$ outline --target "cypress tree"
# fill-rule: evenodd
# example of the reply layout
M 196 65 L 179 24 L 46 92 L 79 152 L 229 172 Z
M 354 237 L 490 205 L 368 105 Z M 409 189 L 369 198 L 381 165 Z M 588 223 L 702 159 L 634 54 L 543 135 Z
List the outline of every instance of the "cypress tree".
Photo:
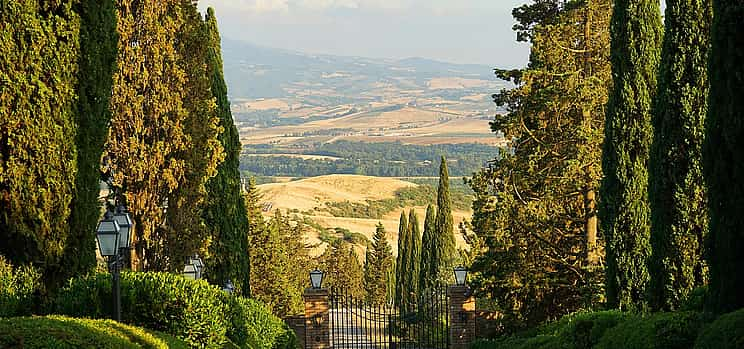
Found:
M 403 307 L 407 306 L 406 285 L 406 281 L 408 278 L 408 261 L 407 256 L 411 252 L 408 250 L 410 237 L 409 227 L 405 211 L 401 212 L 398 230 L 398 245 L 396 262 L 395 267 L 396 282 L 395 285 L 395 305 L 399 307 Z
M 250 270 L 250 263 L 247 243 L 248 223 L 242 189 L 239 168 L 239 160 L 241 145 L 237 129 L 234 124 L 230 109 L 230 103 L 227 97 L 227 88 L 224 78 L 220 39 L 216 18 L 213 9 L 209 8 L 205 19 L 209 42 L 207 71 L 211 81 L 211 91 L 217 102 L 217 112 L 223 132 L 219 138 L 225 153 L 225 160 L 217 167 L 217 175 L 207 183 L 208 199 L 203 216 L 206 224 L 211 231 L 210 257 L 207 261 L 208 279 L 215 284 L 224 284 L 228 279 L 232 280 L 238 290 L 248 290 Z M 255 188 L 255 182 L 250 183 Z
M 430 289 L 436 285 L 438 267 L 435 259 L 436 257 L 435 250 L 436 210 L 430 203 L 427 207 L 422 238 L 419 274 L 419 290 L 421 291 Z
M 602 168 L 605 176 L 600 187 L 600 206 L 599 215 L 606 242 L 606 296 L 609 307 L 632 308 L 643 304 L 645 300 L 644 294 L 649 280 L 648 265 L 651 250 L 649 241 L 650 229 L 650 213 L 648 199 L 648 173 L 647 169 L 652 135 L 650 110 L 656 88 L 657 70 L 659 61 L 662 32 L 659 2 L 654 0 L 615 0 L 610 32 L 611 40 L 611 61 L 614 86 L 609 98 L 605 123 L 605 137 L 602 156 Z
M 76 147 L 78 100 L 79 47 L 80 18 L 74 11 L 75 1 L 48 1 L 22 0 L 18 1 L 4 1 L 0 7 L 0 46 L 2 50 L 0 57 L 0 79 L 2 86 L 0 90 L 0 242 L 0 252 L 15 266 L 32 264 L 40 270 L 48 287 L 53 288 L 61 283 L 63 276 L 55 272 L 63 258 L 68 242 L 73 250 L 91 248 L 92 230 L 84 237 L 79 230 L 71 234 L 70 219 L 72 200 L 81 193 L 76 189 L 78 166 L 78 153 Z M 90 251 L 81 251 L 84 259 L 72 262 L 76 271 L 90 263 Z M 91 149 L 86 148 L 84 153 L 87 168 Z M 78 202 L 89 204 L 88 198 L 81 195 Z
M 703 259 L 704 239 L 708 230 L 706 196 L 702 170 L 702 148 L 708 91 L 707 66 L 712 9 L 710 0 L 676 0 L 667 2 L 664 41 L 659 72 L 658 92 L 656 96 L 652 118 L 654 137 L 651 149 L 649 168 L 649 199 L 651 206 L 651 254 L 649 291 L 651 306 L 657 310 L 675 310 L 696 286 L 707 284 L 707 268 Z
M 409 300 L 409 304 L 415 301 L 415 295 L 419 294 L 419 279 L 421 260 L 421 233 L 418 216 L 413 208 L 412 210 L 411 208 L 408 221 L 409 223 L 409 245 L 408 250 L 410 251 L 408 258 L 409 271 L 407 276 L 406 285 L 410 297 Z
M 390 283 L 390 279 L 394 278 L 394 274 L 391 271 L 394 262 L 391 248 L 387 240 L 385 230 L 382 224 L 378 223 L 373 239 L 372 246 L 367 249 L 364 274 L 364 285 L 368 302 L 375 305 L 384 304 L 388 299 L 388 291 Z
M 446 159 L 442 155 L 440 164 L 439 183 L 437 197 L 437 212 L 435 226 L 435 244 L 434 249 L 437 256 L 435 263 L 440 263 L 437 267 L 439 280 L 449 281 L 453 278 L 452 269 L 458 261 L 454 235 L 454 226 L 453 222 L 451 198 L 449 188 L 449 177 Z
M 738 0 L 713 0 L 714 19 L 711 29 L 711 46 L 709 71 L 710 81 L 709 107 L 706 122 L 706 134 L 703 148 L 705 177 L 708 186 L 710 221 L 709 228 L 710 258 L 709 309 L 716 313 L 725 313 L 744 307 L 744 272 L 744 214 L 744 164 L 741 160 L 744 144 L 744 65 L 744 28 L 741 23 L 744 13 L 744 8 Z

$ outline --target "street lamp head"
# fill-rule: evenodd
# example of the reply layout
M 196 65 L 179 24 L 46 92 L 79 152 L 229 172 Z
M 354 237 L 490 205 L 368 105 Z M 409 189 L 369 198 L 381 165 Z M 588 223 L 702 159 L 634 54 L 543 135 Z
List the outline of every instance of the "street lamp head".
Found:
M 228 279 L 223 289 L 226 293 L 231 294 L 234 292 L 234 286 L 231 281 L 231 280 Z
M 105 257 L 110 257 L 118 254 L 118 249 L 120 228 L 116 220 L 115 220 L 108 211 L 103 220 L 100 221 L 96 230 L 97 239 L 98 241 L 100 254 Z
M 466 283 L 467 275 L 468 271 L 465 267 L 461 266 L 459 266 L 454 268 L 455 280 L 457 286 L 464 286 Z
M 187 264 L 184 266 L 184 270 L 183 274 L 185 278 L 192 280 L 196 280 L 197 278 L 197 270 L 194 264 Z
M 199 256 L 198 254 L 195 254 L 191 259 L 192 264 L 194 264 L 196 268 L 201 269 L 204 267 L 204 264 L 202 260 Z
M 119 210 L 119 212 L 113 215 L 114 221 L 115 219 L 120 228 L 120 232 L 118 244 L 119 248 L 130 248 L 130 236 L 133 229 L 133 222 L 129 214 L 123 210 Z
M 322 287 L 322 283 L 324 275 L 325 274 L 321 271 L 317 269 L 316 269 L 310 272 L 310 278 L 312 289 L 319 289 Z

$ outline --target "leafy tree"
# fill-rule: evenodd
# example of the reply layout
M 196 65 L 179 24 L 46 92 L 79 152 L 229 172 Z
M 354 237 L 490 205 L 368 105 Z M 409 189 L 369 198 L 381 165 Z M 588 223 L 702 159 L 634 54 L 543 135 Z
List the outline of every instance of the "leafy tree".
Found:
M 398 239 L 397 254 L 395 266 L 396 283 L 395 284 L 395 297 L 394 301 L 396 306 L 403 308 L 407 306 L 408 297 L 406 295 L 406 281 L 409 276 L 408 256 L 410 253 L 409 246 L 410 234 L 409 227 L 405 211 L 401 212 L 398 229 Z
M 725 313 L 744 307 L 744 299 L 741 295 L 744 288 L 744 239 L 744 200 L 744 164 L 741 160 L 741 154 L 744 149 L 744 143 L 742 118 L 744 114 L 744 53 L 744 32 L 740 20 L 744 17 L 744 8 L 738 0 L 713 0 L 714 19 L 711 29 L 711 46 L 709 66 L 710 89 L 705 139 L 703 147 L 705 176 L 708 186 L 710 221 L 709 225 L 710 261 L 709 308 L 716 313 Z
M 76 141 L 78 113 L 83 106 L 77 104 L 80 48 L 79 36 L 81 21 L 74 9 L 77 1 L 3 1 L 0 5 L 0 47 L 3 53 L 0 57 L 0 80 L 3 86 L 0 90 L 0 241 L 0 253 L 16 266 L 32 264 L 40 270 L 47 285 L 53 287 L 61 283 L 64 277 L 56 272 L 68 249 L 84 249 L 91 246 L 92 231 L 87 231 L 88 236 L 82 236 L 80 231 L 70 226 L 71 208 L 72 203 L 89 205 L 88 198 L 76 189 L 79 168 Z M 90 251 L 82 251 L 80 258 L 72 261 L 74 271 L 78 271 L 90 263 Z M 82 149 L 87 167 L 91 149 Z M 85 124 L 82 133 L 91 132 Z M 72 222 L 80 222 L 77 215 Z M 92 118 L 105 118 L 104 114 Z M 86 73 L 90 66 L 85 63 Z M 103 66 L 102 73 L 109 67 Z
M 648 264 L 651 251 L 649 240 L 650 234 L 650 212 L 648 200 L 648 172 L 649 150 L 652 138 L 651 117 L 651 107 L 657 85 L 657 72 L 660 56 L 662 29 L 659 0 L 615 0 L 611 24 L 611 61 L 614 86 L 608 100 L 602 159 L 603 179 L 600 190 L 600 218 L 606 242 L 606 296 L 608 306 L 625 309 L 641 307 L 646 301 L 644 294 L 649 281 Z
M 518 85 L 515 89 L 502 91 L 494 96 L 496 103 L 507 108 L 507 113 L 497 115 L 491 125 L 493 131 L 502 131 L 511 143 L 489 167 L 476 173 L 469 182 L 474 192 L 471 246 L 480 248 L 471 267 L 473 273 L 472 284 L 482 297 L 492 298 L 505 314 L 513 318 L 515 326 L 536 324 L 598 303 L 601 284 L 601 261 L 597 258 L 603 247 L 597 240 L 596 192 L 602 175 L 600 162 L 605 106 L 611 85 L 609 58 L 609 24 L 612 6 L 609 0 L 586 1 L 539 1 L 515 9 L 519 38 L 531 41 L 530 63 L 526 69 L 514 71 L 498 70 L 497 75 Z
M 227 88 L 223 74 L 220 39 L 216 18 L 213 9 L 209 8 L 205 19 L 209 42 L 207 71 L 211 81 L 211 91 L 217 102 L 217 111 L 220 121 L 220 126 L 224 131 L 219 138 L 225 153 L 225 160 L 217 167 L 217 175 L 207 182 L 208 199 L 203 215 L 205 223 L 210 230 L 211 241 L 209 249 L 209 257 L 206 264 L 208 269 L 207 276 L 211 283 L 222 284 L 231 279 L 238 291 L 248 295 L 250 268 L 247 240 L 248 222 L 244 200 L 242 193 L 239 165 L 241 146 L 237 129 L 234 124 L 230 109 L 230 103 L 227 97 Z M 252 195 L 256 195 L 255 182 L 251 182 L 253 189 Z M 258 199 L 253 203 L 258 206 Z
M 707 284 L 707 267 L 703 257 L 704 240 L 708 229 L 706 193 L 702 171 L 702 149 L 705 116 L 707 111 L 708 83 L 707 67 L 712 9 L 710 0 L 680 0 L 667 2 L 665 21 L 665 31 L 659 73 L 659 84 L 652 115 L 654 134 L 649 163 L 649 199 L 651 211 L 651 224 L 650 239 L 652 250 L 650 268 L 649 299 L 654 309 L 667 311 L 677 309 L 694 288 Z
M 330 287 L 339 287 L 344 289 L 348 294 L 356 299 L 362 299 L 365 294 L 364 281 L 364 272 L 361 264 L 352 244 L 340 241 L 336 243 L 329 245 L 321 256 L 321 262 L 322 268 L 325 272 L 325 279 L 324 283 Z
M 437 274 L 431 266 L 432 264 L 436 263 L 434 260 L 435 239 L 436 221 L 436 210 L 432 205 L 428 205 L 427 207 L 422 238 L 420 263 L 419 272 L 419 290 L 425 290 L 430 289 L 437 284 Z
M 381 223 L 378 223 L 373 239 L 372 247 L 367 249 L 364 273 L 364 285 L 367 297 L 367 301 L 372 304 L 383 304 L 389 299 L 388 294 L 388 290 L 390 283 L 390 279 L 394 277 L 393 270 L 393 257 L 391 248 L 387 240 L 385 230 Z

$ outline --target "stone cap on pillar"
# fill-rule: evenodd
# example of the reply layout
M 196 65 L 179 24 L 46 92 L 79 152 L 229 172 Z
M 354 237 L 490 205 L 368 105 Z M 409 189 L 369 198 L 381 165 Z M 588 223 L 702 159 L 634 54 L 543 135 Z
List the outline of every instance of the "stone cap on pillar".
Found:
M 314 296 L 328 296 L 329 294 L 329 289 L 325 288 L 316 289 L 312 288 L 306 288 L 304 292 L 305 297 L 310 296 L 310 297 Z
M 470 287 L 466 285 L 450 285 L 447 289 L 447 295 L 451 297 L 458 297 L 467 298 L 471 296 L 472 295 L 472 291 Z

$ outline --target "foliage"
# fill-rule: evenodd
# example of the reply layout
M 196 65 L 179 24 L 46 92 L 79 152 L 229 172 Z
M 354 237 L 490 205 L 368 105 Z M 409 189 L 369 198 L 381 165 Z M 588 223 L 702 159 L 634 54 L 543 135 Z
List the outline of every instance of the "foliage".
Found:
M 407 248 L 407 264 L 410 269 L 405 281 L 405 287 L 408 291 L 409 298 L 408 303 L 411 304 L 416 302 L 415 296 L 420 294 L 419 284 L 421 263 L 421 230 L 418 216 L 414 209 L 410 210 L 408 221 L 409 223 L 409 244 Z
M 9 263 L 0 254 L 0 317 L 7 317 L 29 315 L 34 312 L 39 302 L 37 293 L 41 287 L 39 272 L 30 266 L 14 267 Z
M 248 212 L 249 220 L 249 244 L 251 259 L 251 296 L 265 304 L 278 316 L 292 315 L 304 312 L 304 304 L 302 300 L 302 294 L 307 283 L 307 274 L 312 265 L 303 238 L 305 226 L 300 222 L 292 221 L 277 210 L 272 218 L 268 223 L 264 223 L 259 213 L 254 219 L 254 213 Z M 246 197 L 246 208 L 251 209 L 257 209 L 257 204 L 251 196 L 256 196 L 254 185 Z
M 436 210 L 433 205 L 429 204 L 427 207 L 424 224 L 424 230 L 422 235 L 421 250 L 419 273 L 419 290 L 433 289 L 434 286 L 437 285 L 437 277 L 438 275 L 431 266 L 434 262 L 435 255 L 433 251 L 437 247 L 435 246 L 436 216 Z
M 744 299 L 741 295 L 744 288 L 744 239 L 744 203 L 741 199 L 744 194 L 744 164 L 741 160 L 741 149 L 744 149 L 744 139 L 741 135 L 744 128 L 741 119 L 744 108 L 744 75 L 744 53 L 741 49 L 744 45 L 744 36 L 740 20 L 744 14 L 744 9 L 739 1 L 727 0 L 715 0 L 713 4 L 714 19 L 711 29 L 711 41 L 712 45 L 709 62 L 709 77 L 710 85 L 709 106 L 706 122 L 705 140 L 703 146 L 704 172 L 709 195 L 709 213 L 710 281 L 709 285 L 710 299 L 710 310 L 719 314 L 729 312 L 744 307 Z
M 406 281 L 409 276 L 410 269 L 408 264 L 409 260 L 407 255 L 410 254 L 409 247 L 411 236 L 407 216 L 403 210 L 400 215 L 398 230 L 398 238 L 397 253 L 395 265 L 395 294 L 394 305 L 403 309 L 407 308 L 409 299 Z
M 266 307 L 258 302 L 228 295 L 215 286 L 210 285 L 202 280 L 189 280 L 177 275 L 166 273 L 126 272 L 121 275 L 122 318 L 124 322 L 171 334 L 184 341 L 191 347 L 210 347 L 221 346 L 231 342 L 243 348 L 270 348 L 278 341 L 287 335 L 282 321 L 270 313 Z M 105 318 L 111 314 L 111 276 L 107 274 L 99 274 L 71 280 L 69 286 L 61 290 L 55 301 L 54 309 L 55 313 L 78 317 Z
M 234 124 L 227 95 L 227 87 L 224 81 L 220 39 L 216 18 L 213 9 L 209 8 L 205 19 L 209 45 L 207 53 L 207 74 L 211 80 L 211 91 L 217 102 L 217 112 L 220 122 L 220 127 L 225 131 L 218 136 L 225 153 L 225 159 L 217 168 L 217 175 L 207 182 L 208 198 L 203 214 L 204 221 L 210 231 L 211 241 L 209 248 L 209 256 L 206 261 L 208 279 L 214 284 L 221 285 L 230 279 L 238 292 L 248 296 L 250 285 L 250 259 L 248 251 L 248 222 L 242 190 L 239 168 L 239 158 L 241 147 L 237 129 Z
M 364 271 L 352 244 L 342 242 L 328 245 L 320 258 L 321 262 L 321 270 L 325 271 L 324 284 L 331 288 L 337 287 L 343 289 L 351 296 L 357 299 L 363 299 L 365 294 L 364 281 Z
M 709 325 L 703 328 L 695 343 L 694 349 L 732 349 L 744 347 L 744 308 L 737 311 L 722 315 Z
M 702 171 L 702 147 L 708 90 L 707 67 L 712 9 L 710 0 L 683 0 L 669 3 L 666 8 L 664 42 L 661 57 L 658 92 L 654 104 L 652 118 L 654 134 L 649 163 L 649 199 L 651 211 L 651 224 L 650 239 L 652 250 L 650 265 L 649 301 L 654 309 L 671 310 L 677 309 L 680 304 L 695 287 L 707 284 L 707 266 L 704 259 L 704 242 L 708 230 L 706 192 Z
M 386 303 L 388 300 L 388 289 L 394 276 L 391 272 L 394 267 L 394 262 L 391 248 L 386 237 L 386 233 L 384 228 L 381 223 L 378 223 L 375 233 L 373 237 L 372 247 L 367 249 L 364 270 L 364 286 L 368 302 L 377 305 Z
M 339 158 L 331 160 L 308 160 L 286 156 L 265 156 L 261 157 L 242 155 L 241 170 L 252 175 L 273 176 L 288 176 L 309 177 L 332 174 L 358 174 L 388 177 L 401 177 L 436 176 L 438 170 L 435 164 L 439 155 L 444 155 L 450 159 L 449 166 L 453 176 L 469 176 L 487 161 L 499 153 L 499 148 L 487 145 L 477 144 L 411 145 L 398 142 L 364 142 L 338 141 L 336 142 L 319 144 L 307 150 L 298 151 L 298 154 L 328 156 Z M 244 147 L 244 154 L 284 154 L 297 152 L 296 150 L 279 148 L 269 145 L 254 145 Z
M 482 246 L 471 267 L 474 272 L 472 284 L 481 296 L 494 299 L 512 322 L 532 325 L 600 303 L 602 265 L 597 257 L 603 246 L 597 240 L 596 193 L 601 176 L 600 159 L 605 102 L 610 89 L 609 42 L 609 20 L 612 6 L 609 0 L 587 1 L 537 1 L 514 10 L 520 30 L 528 30 L 519 35 L 532 42 L 530 62 L 526 69 L 515 71 L 496 71 L 500 78 L 514 81 L 518 87 L 494 95 L 496 103 L 506 107 L 507 113 L 497 115 L 491 125 L 493 130 L 502 131 L 511 142 L 511 150 L 474 176 L 469 183 L 476 194 L 473 209 L 471 246 Z
M 614 86 L 608 100 L 605 124 L 605 138 L 602 155 L 602 168 L 604 175 L 600 190 L 600 206 L 599 215 L 606 243 L 606 297 L 609 306 L 625 309 L 643 307 L 646 303 L 645 291 L 649 281 L 648 262 L 651 252 L 650 239 L 650 212 L 648 200 L 648 173 L 647 168 L 652 137 L 651 108 L 657 85 L 657 70 L 659 65 L 662 33 L 662 24 L 658 1 L 650 0 L 633 1 L 615 0 L 611 24 L 611 60 Z
M 47 1 L 23 0 L 19 1 L 4 1 L 0 6 L 0 52 L 0 80 L 3 86 L 0 90 L 0 242 L 0 253 L 15 265 L 34 264 L 43 275 L 46 287 L 53 288 L 62 283 L 67 273 L 60 273 L 52 267 L 61 263 L 69 239 L 73 246 L 90 244 L 82 241 L 79 232 L 71 234 L 70 218 L 72 202 L 79 193 L 75 189 L 78 169 L 78 152 L 76 147 L 78 86 L 80 46 L 80 17 L 74 10 L 77 1 Z M 88 254 L 72 261 L 75 271 L 88 262 Z
M 606 333 L 595 348 L 599 349 L 628 348 L 660 349 L 691 348 L 702 324 L 699 313 L 690 312 L 677 312 L 675 313 L 656 313 L 651 315 L 631 317 Z
M 48 348 L 73 349 L 81 348 L 112 349 L 128 348 L 173 349 L 188 348 L 185 343 L 168 335 L 107 320 L 78 319 L 61 316 L 51 316 L 47 317 L 24 317 L 4 319 L 0 319 L 0 347 L 37 349 Z
M 430 275 L 436 275 L 438 281 L 448 282 L 453 279 L 452 268 L 459 263 L 459 256 L 456 247 L 454 235 L 454 226 L 452 212 L 452 201 L 449 186 L 449 178 L 448 167 L 446 158 L 442 155 L 440 164 L 439 181 L 439 185 L 437 189 L 437 208 L 433 234 L 434 242 L 433 241 L 432 259 L 427 261 Z

